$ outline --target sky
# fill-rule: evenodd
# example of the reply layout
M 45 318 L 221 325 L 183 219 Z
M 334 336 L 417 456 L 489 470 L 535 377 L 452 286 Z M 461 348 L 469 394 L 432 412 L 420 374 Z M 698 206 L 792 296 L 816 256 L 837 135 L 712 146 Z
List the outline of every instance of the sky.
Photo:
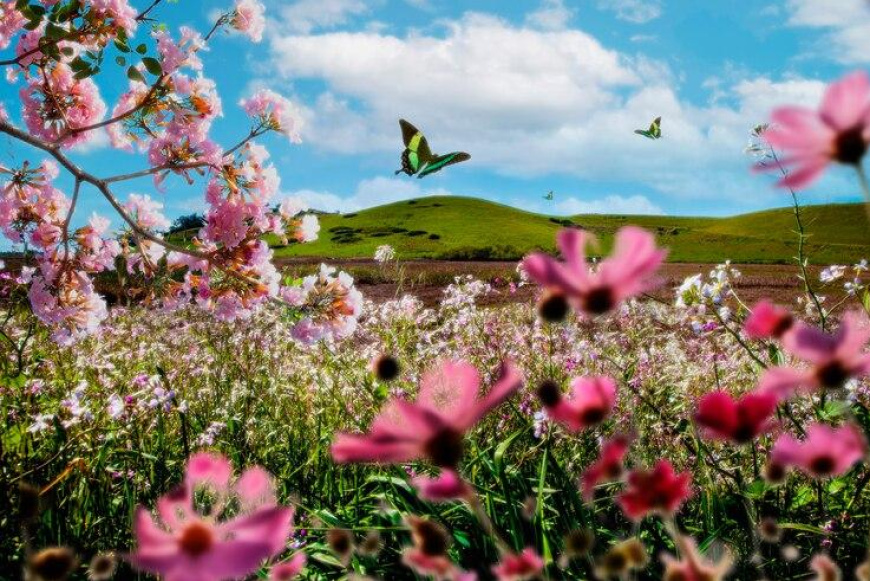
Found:
M 424 195 L 447 194 L 479 197 L 547 214 L 603 213 L 693 215 L 730 215 L 790 204 L 789 194 L 773 187 L 771 178 L 751 172 L 751 160 L 744 152 L 752 126 L 767 119 L 772 108 L 785 104 L 816 106 L 827 83 L 870 62 L 870 4 L 864 0 L 510 0 L 295 0 L 265 0 L 269 20 L 264 40 L 257 45 L 236 34 L 221 34 L 210 43 L 203 73 L 216 81 L 225 109 L 212 134 L 223 146 L 235 143 L 249 128 L 237 102 L 259 88 L 269 87 L 294 101 L 304 122 L 298 146 L 279 135 L 262 137 L 281 176 L 281 196 L 302 196 L 317 209 L 345 212 Z M 402 148 L 398 118 L 407 118 L 425 132 L 434 152 L 466 150 L 473 159 L 422 179 L 394 175 Z M 118 194 L 147 193 L 162 201 L 170 217 L 204 209 L 203 185 L 172 177 L 162 193 L 146 178 L 121 184 Z M 72 154 L 86 168 L 100 175 L 143 169 L 146 157 L 112 150 L 104 136 Z M 155 15 L 173 29 L 186 24 L 205 32 L 227 2 L 182 0 L 161 5 Z M 857 201 L 862 197 L 848 168 L 837 168 L 799 198 L 806 203 Z M 108 64 L 101 92 L 110 109 L 127 82 Z M 83 222 L 92 211 L 112 215 L 95 190 L 84 192 L 75 222 Z M 0 136 L 0 163 L 40 157 Z M 663 139 L 653 142 L 632 133 L 662 115 Z M 3 83 L 0 98 L 19 122 L 17 87 Z M 554 201 L 543 198 L 552 189 Z

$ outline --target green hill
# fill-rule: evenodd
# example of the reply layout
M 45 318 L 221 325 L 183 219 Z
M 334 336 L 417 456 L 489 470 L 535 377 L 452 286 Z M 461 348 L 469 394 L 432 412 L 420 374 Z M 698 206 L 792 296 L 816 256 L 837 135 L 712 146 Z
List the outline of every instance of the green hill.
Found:
M 781 263 L 793 260 L 797 246 L 793 210 L 789 207 L 725 218 L 609 215 L 579 215 L 566 218 L 549 217 L 478 199 L 447 196 L 436 196 L 395 203 L 348 214 L 324 214 L 320 216 L 322 229 L 318 241 L 308 244 L 276 245 L 276 256 L 281 257 L 370 258 L 379 244 L 389 244 L 395 248 L 400 258 L 471 259 L 515 259 L 534 249 L 554 250 L 554 234 L 563 226 L 577 226 L 594 232 L 602 242 L 602 251 L 607 251 L 615 231 L 625 224 L 635 224 L 654 230 L 661 245 L 670 247 L 670 260 L 676 262 L 717 262 L 729 259 L 736 262 Z M 802 208 L 808 239 L 806 252 L 813 263 L 846 263 L 870 256 L 870 230 L 865 211 L 860 204 L 821 205 Z

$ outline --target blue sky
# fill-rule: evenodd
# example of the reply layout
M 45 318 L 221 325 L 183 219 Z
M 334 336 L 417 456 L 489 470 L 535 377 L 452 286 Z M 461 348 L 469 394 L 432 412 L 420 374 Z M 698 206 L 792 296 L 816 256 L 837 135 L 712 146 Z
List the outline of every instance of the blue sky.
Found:
M 282 195 L 302 195 L 316 208 L 349 211 L 415 196 L 448 193 L 485 198 L 541 212 L 564 214 L 584 212 L 726 215 L 788 204 L 787 194 L 773 188 L 768 178 L 752 174 L 744 152 L 749 129 L 779 103 L 817 104 L 826 83 L 869 62 L 870 9 L 864 0 L 780 0 L 701 2 L 694 0 L 471 1 L 401 0 L 266 0 L 269 23 L 264 41 L 255 45 L 236 35 L 220 35 L 204 56 L 204 74 L 217 82 L 225 114 L 216 124 L 213 137 L 228 146 L 248 130 L 236 102 L 258 87 L 269 87 L 296 101 L 304 121 L 301 146 L 275 135 L 264 140 L 282 177 Z M 404 116 L 425 131 L 436 153 L 463 148 L 473 160 L 422 180 L 393 176 L 401 149 L 397 119 Z M 170 179 L 166 193 L 156 193 L 147 178 L 119 186 L 120 197 L 135 191 L 162 199 L 171 217 L 203 208 L 202 184 Z M 224 2 L 184 0 L 163 5 L 156 15 L 173 28 L 185 23 L 205 32 Z M 102 139 L 73 155 L 98 175 L 144 168 L 145 157 L 112 151 Z M 801 198 L 807 202 L 857 201 L 861 197 L 848 170 L 837 168 Z M 111 71 L 100 86 L 109 108 L 126 86 L 118 71 Z M 631 133 L 662 114 L 664 139 L 653 143 Z M 78 223 L 93 211 L 112 213 L 91 189 L 82 200 Z M 0 137 L 0 164 L 29 153 Z M 17 87 L 0 87 L 0 97 L 17 120 Z M 553 203 L 542 199 L 548 190 L 556 192 Z

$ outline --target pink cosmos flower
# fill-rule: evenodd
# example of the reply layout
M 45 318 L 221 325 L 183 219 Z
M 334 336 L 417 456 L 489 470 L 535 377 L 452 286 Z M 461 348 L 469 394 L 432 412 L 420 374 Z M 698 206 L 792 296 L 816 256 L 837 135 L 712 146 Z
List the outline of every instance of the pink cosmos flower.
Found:
M 560 262 L 545 254 L 539 253 L 526 257 L 522 264 L 529 277 L 552 292 L 562 295 L 580 311 L 593 315 L 601 314 L 611 311 L 624 300 L 654 287 L 653 275 L 668 253 L 664 250 L 656 248 L 653 236 L 641 228 L 627 226 L 617 231 L 613 255 L 602 261 L 595 271 L 591 271 L 586 261 L 585 249 L 590 239 L 589 233 L 575 229 L 562 229 L 556 237 L 565 262 Z
M 500 563 L 492 567 L 493 574 L 500 581 L 525 581 L 536 577 L 544 569 L 544 562 L 532 547 L 528 547 L 518 554 L 510 554 L 504 555 Z
M 230 23 L 233 28 L 245 34 L 255 42 L 261 42 L 265 26 L 265 6 L 258 0 L 236 0 L 234 11 Z
M 680 536 L 676 539 L 682 558 L 677 559 L 670 555 L 664 555 L 662 558 L 665 568 L 663 579 L 689 581 L 723 581 L 732 568 L 733 559 L 728 552 L 715 564 L 709 562 L 699 554 L 696 543 L 691 537 Z
M 827 555 L 823 554 L 815 554 L 810 562 L 810 567 L 816 575 L 811 581 L 840 581 L 842 578 L 842 572 L 838 565 Z
M 770 459 L 771 464 L 783 468 L 796 466 L 808 474 L 816 478 L 822 478 L 841 475 L 850 469 L 853 464 L 864 458 L 867 452 L 867 443 L 862 432 L 857 426 L 850 424 L 837 428 L 817 423 L 808 427 L 805 441 L 801 442 L 788 434 L 782 435 L 776 442 L 771 452 Z
M 690 495 L 691 475 L 687 472 L 677 474 L 669 461 L 665 460 L 659 460 L 651 471 L 636 469 L 630 472 L 627 479 L 627 488 L 618 496 L 617 501 L 628 518 L 638 521 L 651 513 L 673 514 Z
M 796 189 L 807 187 L 817 179 L 831 162 L 853 165 L 859 164 L 866 153 L 870 142 L 870 79 L 864 71 L 857 71 L 846 76 L 828 87 L 818 111 L 793 106 L 776 109 L 772 115 L 772 126 L 765 131 L 763 135 L 770 145 L 784 151 L 783 165 L 793 168 L 792 172 L 780 181 L 779 185 Z M 774 164 L 758 168 L 764 170 L 778 170 Z
M 795 320 L 789 310 L 775 305 L 766 299 L 755 304 L 750 315 L 744 323 L 744 329 L 747 335 L 754 339 L 761 339 L 780 338 L 788 331 L 794 327 Z
M 451 469 L 457 466 L 463 455 L 463 435 L 490 411 L 505 401 L 518 390 L 522 383 L 522 374 L 510 363 L 504 364 L 500 378 L 486 395 L 479 399 L 480 375 L 470 363 L 442 361 L 423 374 L 418 400 L 412 403 L 400 398 L 392 398 L 375 420 L 368 435 L 339 434 L 332 446 L 333 459 L 337 462 L 374 462 L 399 463 L 425 457 L 439 467 Z
M 402 556 L 402 562 L 417 573 L 424 576 L 432 576 L 436 579 L 452 579 L 460 572 L 449 558 L 448 553 L 450 542 L 450 538 L 445 528 L 440 524 L 429 519 L 410 515 L 406 520 L 411 529 L 413 546 L 404 550 Z
M 782 338 L 783 349 L 811 364 L 809 369 L 799 369 L 776 367 L 767 370 L 760 380 L 760 389 L 773 393 L 782 399 L 789 397 L 796 390 L 802 388 L 816 389 L 829 388 L 833 389 L 842 387 L 847 380 L 864 376 L 870 373 L 870 353 L 863 352 L 870 338 L 870 327 L 867 323 L 867 317 L 858 311 L 851 311 L 844 315 L 839 329 L 833 334 L 826 333 L 815 327 L 802 323 L 797 323 L 793 329 Z
M 245 578 L 258 570 L 264 560 L 283 552 L 292 529 L 293 509 L 278 506 L 275 502 L 274 486 L 269 475 L 260 468 L 250 468 L 235 483 L 231 482 L 232 468 L 228 460 L 222 456 L 199 453 L 190 458 L 183 484 L 175 491 L 163 496 L 158 502 L 159 521 L 155 521 L 146 509 L 139 507 L 135 517 L 134 529 L 138 545 L 137 550 L 126 558 L 138 569 L 162 576 L 165 581 L 216 581 Z M 217 499 L 209 515 L 200 514 L 194 507 L 194 491 L 202 487 L 208 488 Z M 232 518 L 221 520 L 222 513 L 236 498 L 239 502 L 241 512 Z
M 473 493 L 473 488 L 460 477 L 454 470 L 444 469 L 437 478 L 417 477 L 412 480 L 412 484 L 418 490 L 420 498 L 432 502 L 443 502 L 453 500 L 469 498 Z
M 271 569 L 269 575 L 269 581 L 290 581 L 300 574 L 304 567 L 307 561 L 306 555 L 302 552 L 298 552 L 288 561 L 274 565 Z
M 595 487 L 602 482 L 613 481 L 621 477 L 623 470 L 623 463 L 633 438 L 629 435 L 616 435 L 604 442 L 601 447 L 601 452 L 598 460 L 588 467 L 581 477 L 581 486 L 584 499 L 588 502 L 593 499 Z
M 572 384 L 572 397 L 569 401 L 563 397 L 557 384 L 553 382 L 544 382 L 538 390 L 538 395 L 550 418 L 565 425 L 569 430 L 576 432 L 598 424 L 609 415 L 616 401 L 616 383 L 612 378 L 603 377 L 580 377 L 575 379 Z
M 774 394 L 762 391 L 749 393 L 736 400 L 726 392 L 719 391 L 708 394 L 701 398 L 695 417 L 696 422 L 701 425 L 710 436 L 731 441 L 738 444 L 750 442 L 771 426 L 771 415 L 776 411 L 778 400 Z

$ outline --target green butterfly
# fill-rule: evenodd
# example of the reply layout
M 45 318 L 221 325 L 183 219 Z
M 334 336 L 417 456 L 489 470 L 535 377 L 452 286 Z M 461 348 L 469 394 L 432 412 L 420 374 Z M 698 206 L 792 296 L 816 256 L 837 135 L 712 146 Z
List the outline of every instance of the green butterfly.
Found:
M 469 160 L 471 156 L 464 152 L 454 152 L 444 155 L 433 154 L 424 135 L 406 120 L 400 118 L 399 122 L 405 147 L 401 157 L 402 167 L 394 174 L 404 173 L 410 176 L 416 175 L 421 178 L 438 171 L 447 166 Z
M 554 193 L 551 189 L 544 197 L 544 199 L 550 201 L 554 200 Z
M 635 130 L 634 133 L 654 140 L 660 139 L 662 137 L 661 126 L 662 117 L 656 117 L 651 124 L 648 130 Z

